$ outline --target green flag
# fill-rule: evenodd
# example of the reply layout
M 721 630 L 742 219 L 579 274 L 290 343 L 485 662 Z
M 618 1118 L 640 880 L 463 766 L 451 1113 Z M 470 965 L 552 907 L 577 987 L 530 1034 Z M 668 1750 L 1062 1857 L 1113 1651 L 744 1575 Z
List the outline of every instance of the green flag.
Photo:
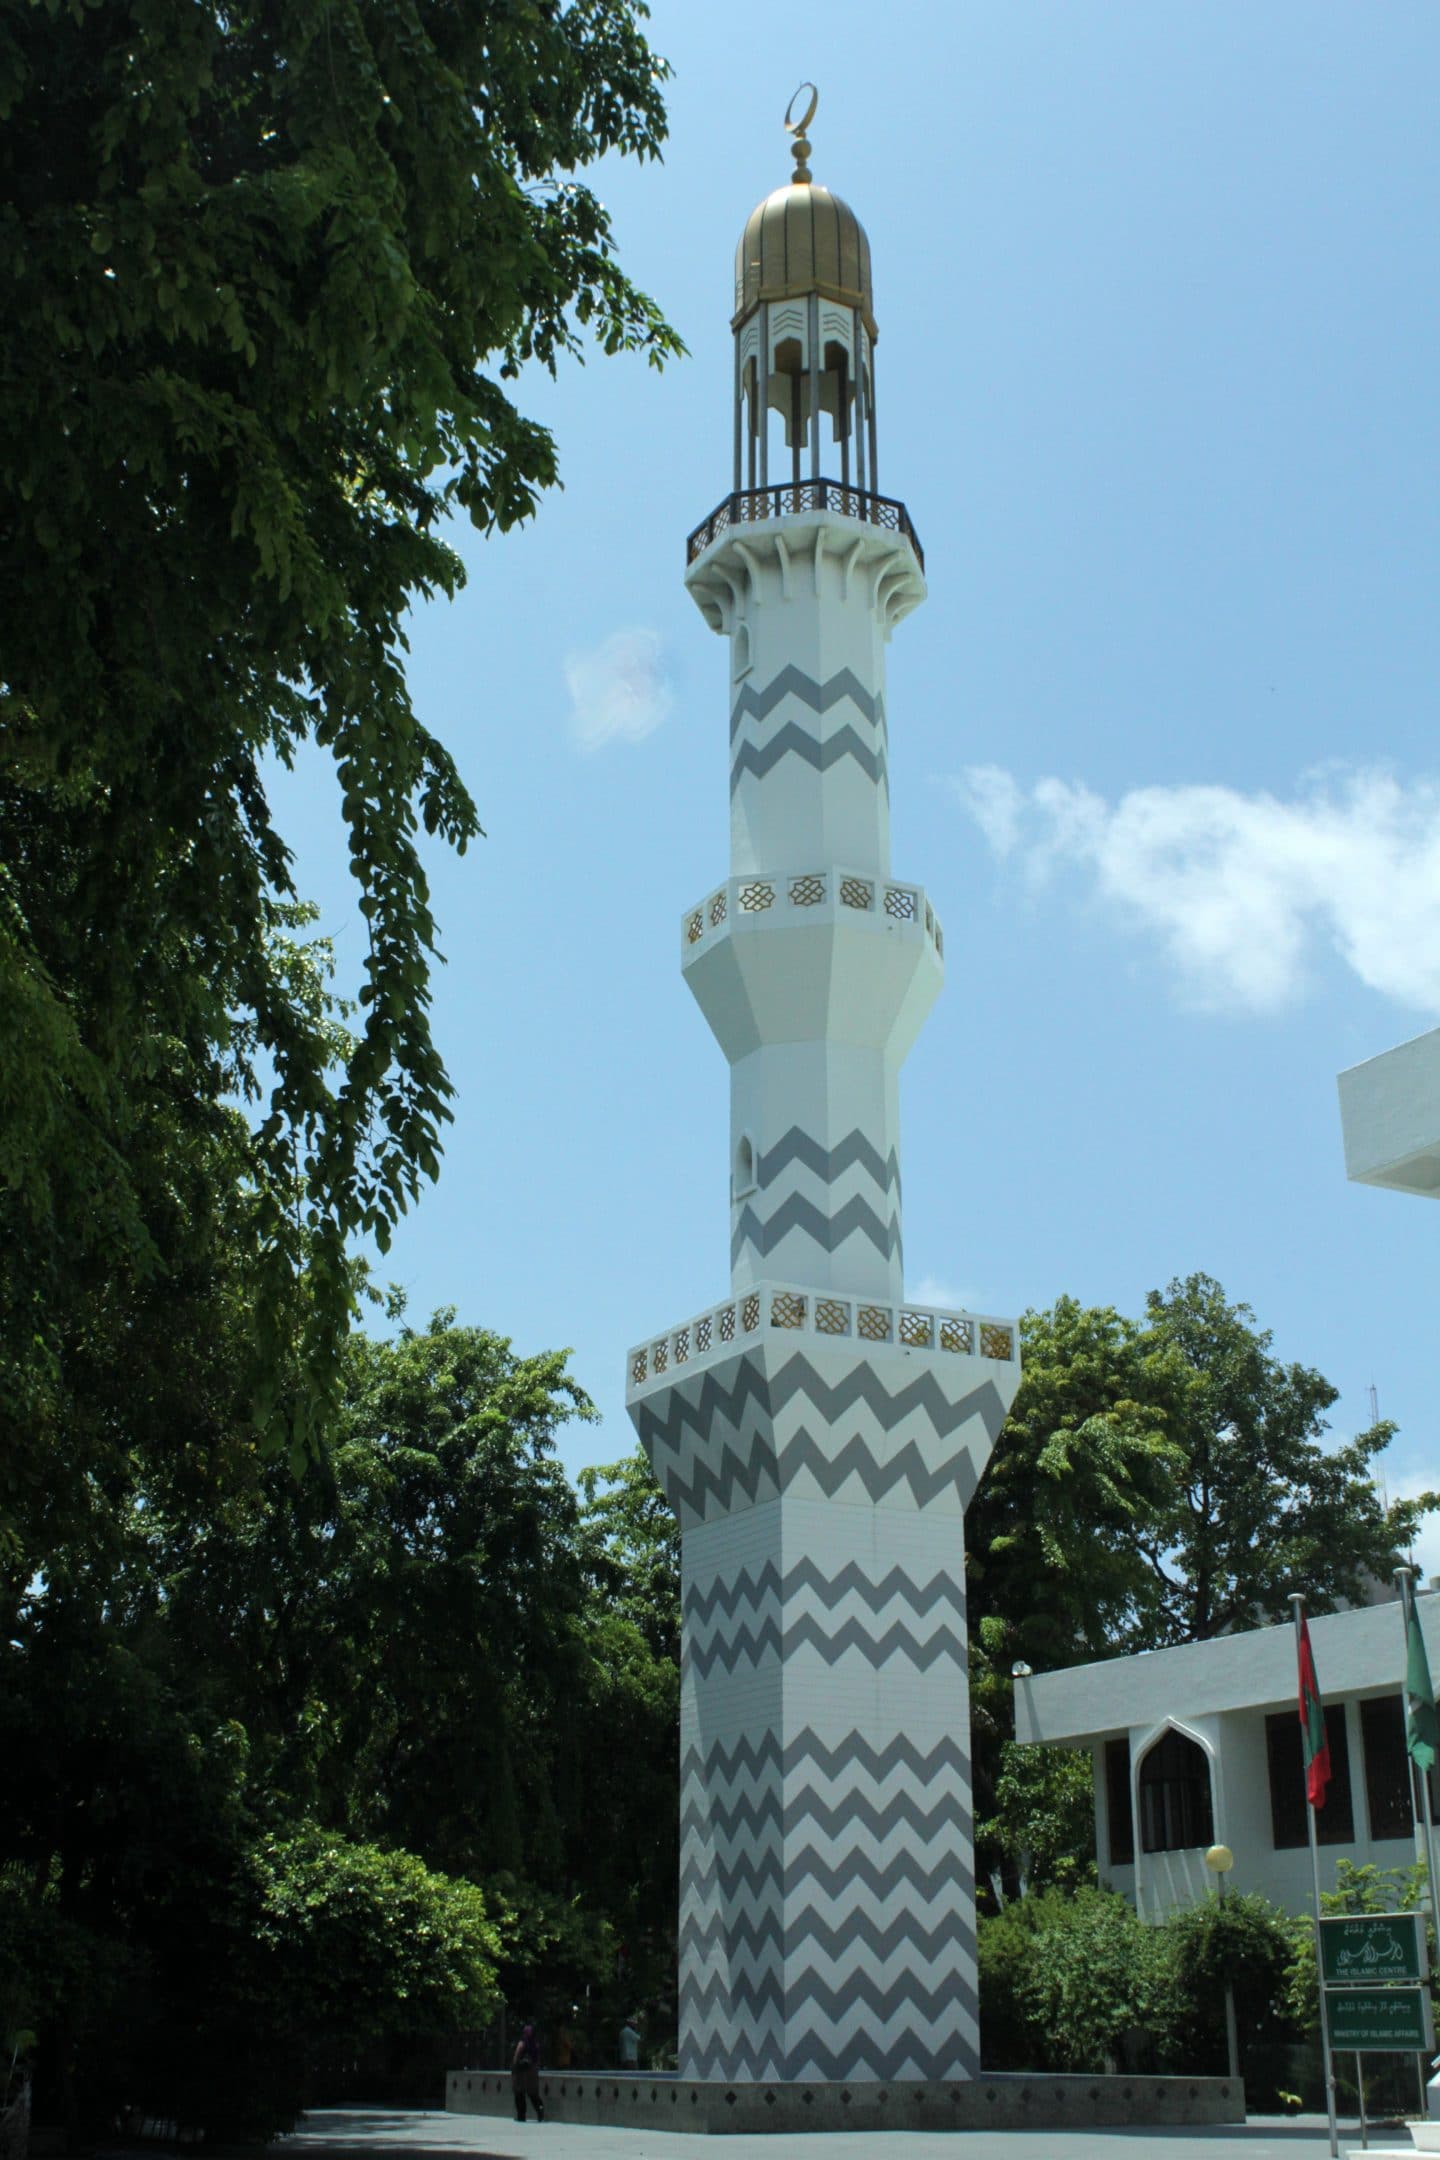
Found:
M 1412 1598 L 1407 1629 L 1407 1750 L 1422 1771 L 1429 1771 L 1435 1764 L 1440 1746 L 1440 1727 L 1421 1624 Z

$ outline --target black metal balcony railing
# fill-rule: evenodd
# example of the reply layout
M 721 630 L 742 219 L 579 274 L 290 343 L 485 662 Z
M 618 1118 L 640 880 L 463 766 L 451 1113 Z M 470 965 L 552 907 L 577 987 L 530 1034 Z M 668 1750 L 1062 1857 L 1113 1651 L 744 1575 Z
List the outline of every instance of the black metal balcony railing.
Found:
M 923 573 L 924 551 L 904 503 L 897 500 L 862 491 L 832 479 L 819 478 L 730 493 L 688 537 L 686 560 L 689 565 L 725 530 L 741 524 L 771 520 L 818 510 L 828 510 L 905 536 Z

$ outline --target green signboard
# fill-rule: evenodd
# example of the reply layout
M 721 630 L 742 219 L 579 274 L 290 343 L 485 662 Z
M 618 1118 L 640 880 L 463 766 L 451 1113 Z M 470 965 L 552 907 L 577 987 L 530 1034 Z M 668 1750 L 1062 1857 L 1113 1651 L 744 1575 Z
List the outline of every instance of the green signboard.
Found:
M 1420 1935 L 1415 1912 L 1384 1915 L 1329 1917 L 1321 1919 L 1321 1950 L 1323 1977 L 1328 1986 L 1374 1985 L 1393 1982 L 1416 1982 L 1422 1978 Z
M 1325 1991 L 1332 2048 L 1365 2051 L 1429 2051 L 1434 2045 L 1427 1994 L 1422 1988 L 1338 1988 Z

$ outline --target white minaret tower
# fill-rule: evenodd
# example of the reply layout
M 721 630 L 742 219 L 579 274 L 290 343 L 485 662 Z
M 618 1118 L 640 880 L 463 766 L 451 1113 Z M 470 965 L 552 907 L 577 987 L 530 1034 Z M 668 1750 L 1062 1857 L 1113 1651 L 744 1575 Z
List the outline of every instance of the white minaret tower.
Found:
M 916 1307 L 903 1298 L 897 1075 L 943 981 L 943 933 L 925 891 L 891 874 L 884 657 L 889 633 L 926 595 L 921 547 L 903 503 L 879 494 L 870 244 L 850 208 L 811 180 L 805 135 L 815 100 L 795 131 L 795 174 L 750 215 L 736 257 L 733 490 L 688 540 L 686 583 L 707 623 L 729 641 L 731 874 L 682 916 L 681 969 L 731 1067 L 731 1294 L 630 1352 L 627 1407 L 683 1532 L 680 2074 L 742 2080 L 960 2079 L 978 2072 L 963 1518 L 1020 1378 L 1014 1324 Z

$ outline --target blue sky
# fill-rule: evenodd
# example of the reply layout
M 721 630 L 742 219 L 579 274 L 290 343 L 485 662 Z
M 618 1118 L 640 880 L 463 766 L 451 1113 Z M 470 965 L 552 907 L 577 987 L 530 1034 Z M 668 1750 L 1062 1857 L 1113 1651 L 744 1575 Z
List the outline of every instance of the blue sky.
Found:
M 1434 1394 L 1440 1207 L 1346 1184 L 1334 1074 L 1440 1021 L 1440 640 L 1434 596 L 1440 571 L 1440 131 L 1434 126 L 1440 16 L 1432 1 L 1242 0 L 775 6 L 661 1 L 652 37 L 676 68 L 665 166 L 602 172 L 626 267 L 662 301 L 693 356 L 664 374 L 604 359 L 528 385 L 528 408 L 557 431 L 565 485 L 526 532 L 488 543 L 457 534 L 472 575 L 461 599 L 417 613 L 410 678 L 419 712 L 459 756 L 490 836 L 462 860 L 431 860 L 447 964 L 436 983 L 435 1025 L 460 1095 L 440 1183 L 398 1236 L 383 1272 L 407 1286 L 414 1318 L 445 1302 L 530 1349 L 567 1343 L 605 1424 L 577 1431 L 570 1466 L 625 1453 L 624 1349 L 728 1287 L 726 1071 L 678 975 L 679 912 L 727 867 L 726 654 L 682 591 L 683 538 L 729 487 L 732 252 L 748 209 L 790 169 L 779 118 L 798 80 L 820 82 L 812 167 L 865 221 L 875 258 L 881 488 L 905 499 L 925 543 L 930 597 L 890 647 L 889 700 L 895 872 L 925 882 L 947 924 L 947 987 L 906 1068 L 902 1099 L 908 1288 L 1003 1314 L 1070 1294 L 1139 1313 L 1147 1289 L 1201 1268 L 1253 1305 L 1281 1356 L 1315 1364 L 1341 1388 L 1336 1433 L 1366 1424 L 1369 1385 L 1402 1431 L 1389 1456 L 1391 1489 L 1440 1482 Z M 363 949 L 345 883 L 336 791 L 320 760 L 306 760 L 277 800 L 348 981 Z

